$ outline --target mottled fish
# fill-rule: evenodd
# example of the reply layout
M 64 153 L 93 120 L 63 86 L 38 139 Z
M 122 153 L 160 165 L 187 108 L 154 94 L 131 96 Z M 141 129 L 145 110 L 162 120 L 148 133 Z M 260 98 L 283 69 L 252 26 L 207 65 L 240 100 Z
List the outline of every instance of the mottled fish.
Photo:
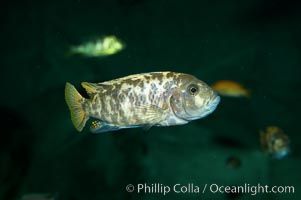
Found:
M 143 127 L 149 128 L 152 126 L 168 126 L 185 124 L 192 120 L 202 118 L 213 112 L 216 108 L 220 101 L 220 98 L 215 91 L 210 88 L 207 84 L 188 74 L 171 72 L 152 72 L 133 75 L 101 83 L 93 83 L 83 82 L 82 86 L 87 92 L 90 98 L 88 99 L 82 97 L 75 88 L 74 86 L 67 82 L 65 88 L 65 99 L 71 113 L 71 118 L 74 125 L 78 131 L 82 131 L 88 119 L 91 117 L 95 119 L 90 128 L 90 132 L 97 133 L 112 131 L 126 128 Z

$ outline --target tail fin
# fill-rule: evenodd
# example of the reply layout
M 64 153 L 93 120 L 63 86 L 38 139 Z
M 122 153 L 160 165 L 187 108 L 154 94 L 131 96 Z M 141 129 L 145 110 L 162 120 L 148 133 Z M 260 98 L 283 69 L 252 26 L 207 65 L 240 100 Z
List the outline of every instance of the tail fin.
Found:
M 83 108 L 82 105 L 85 100 L 78 92 L 74 86 L 68 82 L 67 81 L 65 88 L 65 100 L 69 108 L 71 115 L 71 119 L 76 129 L 80 132 L 82 131 L 89 117 Z

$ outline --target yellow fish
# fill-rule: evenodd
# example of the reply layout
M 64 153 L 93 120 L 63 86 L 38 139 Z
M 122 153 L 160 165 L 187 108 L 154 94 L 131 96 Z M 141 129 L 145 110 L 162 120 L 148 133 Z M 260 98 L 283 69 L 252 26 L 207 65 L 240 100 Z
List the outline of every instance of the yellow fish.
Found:
M 119 39 L 116 36 L 112 35 L 108 35 L 110 36 L 100 37 L 94 40 L 86 42 L 77 46 L 71 46 L 70 50 L 69 55 L 79 54 L 88 57 L 102 57 L 112 55 L 117 53 L 125 48 L 125 44 Z
M 240 84 L 236 82 L 229 80 L 221 80 L 212 85 L 211 87 L 221 95 L 223 96 L 234 97 L 250 97 L 250 92 Z
M 65 99 L 71 113 L 71 118 L 74 125 L 78 131 L 82 131 L 88 119 L 91 117 L 98 120 L 92 122 L 90 131 L 94 133 L 99 133 L 128 128 L 144 127 L 149 128 L 152 126 L 168 126 L 185 124 L 189 122 L 206 116 L 215 110 L 220 101 L 220 97 L 207 84 L 188 74 L 172 72 L 152 72 L 150 73 L 136 74 L 105 82 L 99 83 L 93 83 L 83 82 L 82 85 L 89 95 L 89 99 L 83 98 L 78 92 L 72 84 L 66 82 L 65 93 Z
M 284 134 L 283 130 L 276 126 L 267 126 L 265 133 L 264 131 L 260 131 L 260 143 L 262 148 L 264 152 L 266 152 L 274 158 L 278 159 L 282 159 L 283 157 L 287 156 L 290 151 L 290 142 L 288 136 Z

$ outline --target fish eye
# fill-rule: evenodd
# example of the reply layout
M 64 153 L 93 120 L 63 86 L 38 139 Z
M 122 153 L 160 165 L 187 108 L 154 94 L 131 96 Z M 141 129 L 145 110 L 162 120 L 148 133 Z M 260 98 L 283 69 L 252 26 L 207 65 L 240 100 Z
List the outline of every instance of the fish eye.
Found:
M 189 86 L 188 89 L 189 93 L 194 96 L 195 95 L 197 94 L 198 90 L 198 86 L 193 84 Z

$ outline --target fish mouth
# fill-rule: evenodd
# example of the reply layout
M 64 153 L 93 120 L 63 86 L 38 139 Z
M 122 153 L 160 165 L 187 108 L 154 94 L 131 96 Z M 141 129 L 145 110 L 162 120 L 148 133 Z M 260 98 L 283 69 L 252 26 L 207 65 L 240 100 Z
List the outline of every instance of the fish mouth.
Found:
M 213 99 L 210 101 L 208 102 L 211 102 L 207 105 L 205 110 L 208 112 L 210 112 L 210 113 L 214 111 L 217 107 L 220 102 L 221 98 L 219 97 L 221 96 L 215 95 Z
M 217 95 L 214 95 L 212 99 L 208 102 L 208 104 L 204 109 L 204 113 L 202 117 L 204 117 L 210 114 L 215 111 L 215 110 L 220 102 L 221 98 Z
M 220 96 L 216 95 L 215 96 L 214 98 L 209 105 L 209 107 L 217 107 L 217 106 L 220 102 L 221 99 Z
M 215 108 L 216 110 L 218 104 L 219 104 L 221 98 L 217 95 L 214 95 L 212 99 L 210 99 L 208 105 L 204 107 L 199 115 L 195 116 L 189 116 L 189 112 L 187 111 L 185 107 L 184 106 L 184 110 L 187 115 L 188 116 L 184 118 L 186 119 L 184 120 L 189 121 L 198 119 L 203 118 L 208 115 L 215 111 Z

